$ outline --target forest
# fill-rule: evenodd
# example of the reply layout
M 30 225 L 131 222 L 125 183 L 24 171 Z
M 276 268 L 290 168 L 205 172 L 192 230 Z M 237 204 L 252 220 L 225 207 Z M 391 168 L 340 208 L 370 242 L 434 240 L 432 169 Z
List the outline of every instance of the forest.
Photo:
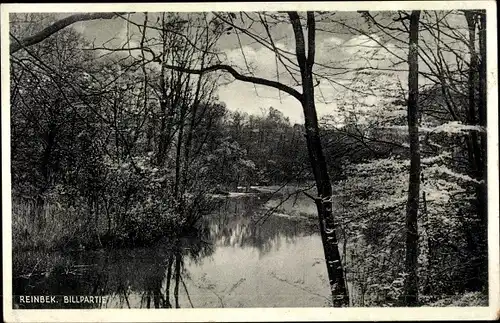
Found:
M 316 236 L 324 289 L 310 287 L 307 293 L 320 295 L 327 306 L 488 306 L 488 260 L 486 11 L 482 10 L 414 11 L 304 12 L 169 12 L 52 14 L 48 13 L 10 13 L 10 105 L 13 277 L 15 293 L 41 293 L 30 279 L 43 282 L 43 292 L 55 291 L 46 280 L 50 272 L 63 282 L 64 268 L 70 268 L 72 282 L 79 281 L 82 257 L 96 265 L 109 258 L 127 258 L 128 252 L 141 255 L 127 261 L 126 269 L 111 266 L 109 271 L 133 281 L 135 271 L 154 276 L 135 288 L 118 281 L 114 292 L 123 296 L 130 308 L 127 288 L 142 290 L 146 307 L 181 307 L 178 295 L 184 291 L 192 308 L 197 294 L 188 294 L 191 261 L 197 264 L 231 244 L 231 237 L 240 234 L 237 247 L 259 247 L 260 253 L 268 252 L 281 237 L 287 241 L 310 235 Z M 220 90 L 237 83 L 255 86 L 255 94 L 263 89 L 300 107 L 302 122 L 289 117 L 286 104 L 273 101 L 256 113 L 245 106 L 233 106 L 220 98 Z M 218 293 L 208 282 L 204 286 L 219 307 L 248 280 L 234 276 L 238 282 Z M 245 205 L 237 224 L 213 215 L 236 216 L 235 198 Z M 121 26 L 121 36 L 105 39 L 111 26 Z M 297 286 L 296 278 L 279 278 L 280 283 Z M 302 257 L 289 253 L 286 261 L 299 263 Z M 162 260 L 148 262 L 140 249 Z M 308 204 L 308 213 L 297 207 L 297 203 Z M 229 306 L 252 306 L 244 301 Z

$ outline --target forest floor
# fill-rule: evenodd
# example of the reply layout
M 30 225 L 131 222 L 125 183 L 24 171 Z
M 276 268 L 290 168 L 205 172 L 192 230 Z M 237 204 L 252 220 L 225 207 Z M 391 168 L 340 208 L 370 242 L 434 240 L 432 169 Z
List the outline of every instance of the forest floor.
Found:
M 444 298 L 434 302 L 425 305 L 423 306 L 436 307 L 453 307 L 476 306 L 480 307 L 487 306 L 489 301 L 487 294 L 482 292 L 471 292 L 461 295 L 456 295 L 449 297 Z

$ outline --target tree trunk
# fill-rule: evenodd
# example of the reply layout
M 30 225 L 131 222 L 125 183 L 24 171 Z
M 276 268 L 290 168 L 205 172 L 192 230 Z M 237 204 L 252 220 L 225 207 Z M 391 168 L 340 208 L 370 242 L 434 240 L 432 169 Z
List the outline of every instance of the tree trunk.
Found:
M 170 288 L 172 272 L 172 268 L 174 256 L 173 257 L 173 254 L 169 256 L 167 273 L 166 280 L 166 289 L 165 293 L 166 305 L 167 308 L 171 308 L 172 306 L 170 302 Z
M 468 74 L 468 103 L 467 118 L 468 124 L 473 126 L 478 124 L 476 101 L 476 91 L 478 84 L 478 75 L 479 65 L 478 56 L 475 48 L 476 40 L 476 14 L 471 11 L 466 11 L 465 14 L 469 31 L 469 50 L 470 58 Z M 475 162 L 474 175 L 478 178 L 482 178 L 482 153 L 478 136 L 477 131 L 471 131 L 472 153 Z
M 332 210 L 332 188 L 320 139 L 316 113 L 313 102 L 305 102 L 303 107 L 306 124 L 306 138 L 310 162 L 313 172 L 318 192 L 318 198 L 316 201 L 320 225 L 320 230 L 324 249 L 325 257 L 334 306 L 339 307 L 347 305 L 349 303 L 338 244 Z
M 419 205 L 420 175 L 421 168 L 420 163 L 420 153 L 418 123 L 419 118 L 418 99 L 418 44 L 420 11 L 412 11 L 410 18 L 410 26 L 409 49 L 408 61 L 409 67 L 408 86 L 409 90 L 408 105 L 408 123 L 410 147 L 410 168 L 408 197 L 406 209 L 406 257 L 405 268 L 408 275 L 405 281 L 404 296 L 404 302 L 406 306 L 416 306 L 418 302 L 418 279 L 417 274 L 418 242 L 418 227 L 417 222 Z
M 320 225 L 320 229 L 332 296 L 333 304 L 336 307 L 349 306 L 349 301 L 338 244 L 332 210 L 332 188 L 326 162 L 321 143 L 315 103 L 313 77 L 312 69 L 314 62 L 315 38 L 315 26 L 314 15 L 311 11 L 307 13 L 308 40 L 308 56 L 306 59 L 305 48 L 305 43 L 299 16 L 296 12 L 290 12 L 289 14 L 295 34 L 297 59 L 300 67 L 303 93 L 302 96 L 302 105 L 305 121 L 306 140 L 307 144 L 310 162 L 313 172 L 318 193 L 318 197 L 316 203 Z
M 480 235 L 483 243 L 481 257 L 481 287 L 487 288 L 488 284 L 488 242 L 487 238 L 488 226 L 488 212 L 487 207 L 488 203 L 487 190 L 487 137 L 486 133 L 487 123 L 486 113 L 487 109 L 487 79 L 486 30 L 486 12 L 482 10 L 479 16 L 479 51 L 480 55 L 479 74 L 479 98 L 478 103 L 479 119 L 479 123 L 484 129 L 481 133 L 481 144 L 482 160 L 481 169 L 483 182 L 479 187 L 477 192 L 478 196 L 478 203 L 480 207 L 479 215 L 481 228 Z
M 179 284 L 180 280 L 181 260 L 181 256 L 178 252 L 175 256 L 175 281 L 174 292 L 175 308 L 180 308 L 179 299 Z
M 161 308 L 161 297 L 160 290 L 155 287 L 154 287 L 153 291 L 154 307 L 158 309 L 159 308 Z
M 178 127 L 178 133 L 176 149 L 175 166 L 175 172 L 174 195 L 177 200 L 180 194 L 185 193 L 181 191 L 180 185 L 181 175 L 181 153 L 184 136 L 184 127 L 185 107 L 181 107 L 181 113 Z
M 50 187 L 53 168 L 52 165 L 53 155 L 56 142 L 57 127 L 54 121 L 50 120 L 47 131 L 44 134 L 45 147 L 44 148 L 43 153 L 40 164 L 40 171 L 43 177 L 43 182 L 41 187 L 39 188 L 36 200 L 36 208 L 34 213 L 33 222 L 39 228 L 44 227 L 46 220 L 43 215 L 44 214 L 43 210 L 45 205 L 45 194 Z M 52 110 L 49 111 L 51 117 L 52 119 L 53 115 Z
M 478 218 L 478 225 L 469 229 L 474 232 L 476 239 L 472 239 L 473 246 L 468 247 L 477 257 L 477 261 L 472 265 L 471 278 L 466 285 L 469 290 L 481 290 L 487 283 L 488 278 L 487 255 L 487 189 L 486 182 L 487 178 L 486 165 L 486 132 L 480 132 L 472 131 L 470 135 L 470 144 L 468 148 L 469 158 L 473 163 L 471 167 L 473 177 L 482 182 L 476 186 L 476 192 L 475 206 Z M 467 120 L 470 125 L 479 125 L 486 128 L 486 39 L 485 31 L 486 17 L 484 13 L 478 15 L 476 11 L 465 11 L 464 14 L 466 19 L 469 32 L 468 47 L 469 45 L 470 58 L 468 76 L 468 113 Z M 476 27 L 479 26 L 479 58 L 476 49 Z M 478 25 L 477 17 L 480 20 Z
M 148 291 L 146 298 L 146 308 L 149 309 L 150 309 L 151 303 L 151 292 Z

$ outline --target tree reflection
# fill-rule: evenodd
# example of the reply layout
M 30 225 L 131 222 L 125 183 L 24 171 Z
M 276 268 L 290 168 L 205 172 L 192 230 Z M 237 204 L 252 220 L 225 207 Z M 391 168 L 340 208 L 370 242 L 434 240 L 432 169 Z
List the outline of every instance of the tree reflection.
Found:
M 258 249 L 262 256 L 274 248 L 279 249 L 283 240 L 288 243 L 293 243 L 296 237 L 313 234 L 317 232 L 317 226 L 316 221 L 310 221 L 302 219 L 296 219 L 280 216 L 269 216 L 264 223 L 255 221 L 264 212 L 262 208 L 267 201 L 265 198 L 249 197 L 235 199 L 227 199 L 220 209 L 218 213 L 209 218 L 205 218 L 206 224 L 210 229 L 211 240 L 222 246 L 241 247 L 252 247 Z
M 146 248 L 120 249 L 107 249 L 95 251 L 83 251 L 67 253 L 56 253 L 28 252 L 15 254 L 13 287 L 14 295 L 31 295 L 106 296 L 106 302 L 99 304 L 82 303 L 30 304 L 20 304 L 18 296 L 14 296 L 14 303 L 20 308 L 135 308 L 179 308 L 184 304 L 179 298 L 181 294 L 186 297 L 189 306 L 194 307 L 185 280 L 190 277 L 185 264 L 198 263 L 203 259 L 213 254 L 216 247 L 256 248 L 262 256 L 274 248 L 280 248 L 281 243 L 292 243 L 296 237 L 313 234 L 317 231 L 316 222 L 300 221 L 278 216 L 270 216 L 265 223 L 255 223 L 254 219 L 258 215 L 267 199 L 254 197 L 224 200 L 219 210 L 203 218 L 194 226 L 184 229 L 175 236 L 166 238 L 154 245 Z
M 181 288 L 183 289 L 192 307 L 193 306 L 190 298 L 188 289 L 184 282 L 183 276 L 187 275 L 185 264 L 186 260 L 197 261 L 212 254 L 214 250 L 213 245 L 205 240 L 207 238 L 202 235 L 203 231 L 198 231 L 198 236 L 184 237 L 179 237 L 162 241 L 162 245 L 157 248 L 161 249 L 161 253 L 153 259 L 153 263 L 150 263 L 145 266 L 145 271 L 141 273 L 141 278 L 135 280 L 135 285 L 129 283 L 130 289 L 129 294 L 140 294 L 140 303 L 139 307 L 151 308 L 151 302 L 155 308 L 181 308 L 179 298 Z M 141 264 L 130 264 L 131 268 L 140 268 Z M 126 276 L 119 276 L 120 279 Z M 119 292 L 114 294 L 119 295 Z
M 189 237 L 178 237 L 164 240 L 156 246 L 149 248 L 144 248 L 92 251 L 65 254 L 61 257 L 54 258 L 54 263 L 46 265 L 44 269 L 39 271 L 35 268 L 34 272 L 14 276 L 13 283 L 14 297 L 14 303 L 19 308 L 88 308 L 111 307 L 132 308 L 130 307 L 163 308 L 180 307 L 179 298 L 179 290 L 183 287 L 188 294 L 187 289 L 183 283 L 182 276 L 185 272 L 184 263 L 186 259 L 196 261 L 213 253 L 213 245 L 206 241 L 206 237 L 193 234 Z M 60 302 L 52 304 L 21 304 L 18 295 L 28 295 L 91 296 L 107 296 L 107 302 L 102 304 L 78 303 L 68 303 Z M 41 253 L 24 253 L 24 259 L 19 260 L 25 264 L 35 262 L 45 256 Z

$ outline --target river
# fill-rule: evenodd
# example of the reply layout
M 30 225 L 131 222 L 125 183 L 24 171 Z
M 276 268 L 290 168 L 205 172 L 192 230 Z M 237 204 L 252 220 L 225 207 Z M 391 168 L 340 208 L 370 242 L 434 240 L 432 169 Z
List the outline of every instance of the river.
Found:
M 100 305 L 74 303 L 64 304 L 17 304 L 22 308 L 77 308 L 88 307 L 119 308 L 178 307 L 182 308 L 253 307 L 320 307 L 329 306 L 329 290 L 321 240 L 316 219 L 306 216 L 314 211 L 314 205 L 305 197 L 285 203 L 277 214 L 267 215 L 264 210 L 279 203 L 280 196 L 270 197 L 265 194 L 236 194 L 223 198 L 221 208 L 204 218 L 204 225 L 207 229 L 207 239 L 194 241 L 187 238 L 176 242 L 175 248 L 167 243 L 162 243 L 146 248 L 120 249 L 106 249 L 91 251 L 58 252 L 48 255 L 35 252 L 24 252 L 15 256 L 18 262 L 44 257 L 52 263 L 49 270 L 33 270 L 29 272 L 13 272 L 13 295 L 98 295 L 107 297 Z M 172 278 L 167 292 L 167 277 L 169 273 Z M 170 273 L 167 269 L 170 262 L 172 266 Z

